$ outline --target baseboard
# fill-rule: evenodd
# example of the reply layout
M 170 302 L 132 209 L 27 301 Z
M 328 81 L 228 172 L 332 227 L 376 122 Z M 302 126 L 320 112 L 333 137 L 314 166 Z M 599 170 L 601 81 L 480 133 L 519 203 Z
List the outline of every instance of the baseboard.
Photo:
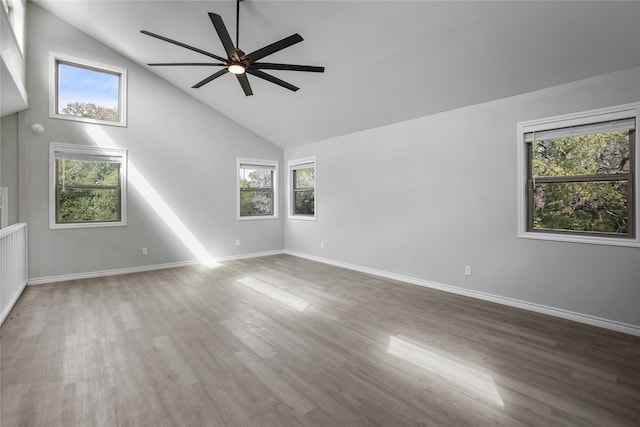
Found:
M 211 264 L 242 259 L 255 258 L 274 255 L 283 254 L 284 250 L 275 250 L 255 253 L 236 255 L 214 258 L 207 260 L 192 260 L 177 262 L 159 264 L 116 269 L 69 274 L 36 278 L 30 278 L 27 285 L 40 285 L 50 283 L 109 276 L 126 274 L 166 269 L 196 265 Z
M 487 301 L 570 320 L 636 336 L 640 336 L 640 326 L 633 325 L 593 316 L 529 302 L 473 290 L 466 289 L 440 283 L 397 274 L 334 260 L 288 250 L 283 253 L 290 255 L 369 274 L 416 285 Z

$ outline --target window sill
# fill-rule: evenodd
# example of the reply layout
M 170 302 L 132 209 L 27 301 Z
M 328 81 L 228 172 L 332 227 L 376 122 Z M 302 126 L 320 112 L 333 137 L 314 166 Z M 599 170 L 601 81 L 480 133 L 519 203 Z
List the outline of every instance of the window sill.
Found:
M 243 217 L 238 217 L 237 220 L 240 221 L 244 221 L 263 220 L 276 220 L 280 218 L 277 216 L 245 216 Z
M 292 215 L 288 217 L 288 219 L 295 220 L 312 221 L 316 221 L 316 216 L 312 216 Z
M 53 119 L 58 119 L 76 122 L 92 124 L 113 126 L 120 127 L 127 127 L 127 123 L 124 121 L 115 121 L 101 120 L 69 115 L 58 114 L 52 113 L 49 117 Z
M 522 232 L 517 235 L 520 238 L 542 240 L 574 243 L 591 244 L 626 247 L 640 247 L 640 239 L 603 237 L 591 236 L 586 236 L 568 235 L 549 233 L 527 232 Z
M 127 226 L 126 222 L 120 221 L 122 222 L 106 222 L 84 223 L 68 223 L 63 224 L 55 223 L 50 224 L 49 229 L 69 229 L 92 228 L 115 227 L 123 227 Z

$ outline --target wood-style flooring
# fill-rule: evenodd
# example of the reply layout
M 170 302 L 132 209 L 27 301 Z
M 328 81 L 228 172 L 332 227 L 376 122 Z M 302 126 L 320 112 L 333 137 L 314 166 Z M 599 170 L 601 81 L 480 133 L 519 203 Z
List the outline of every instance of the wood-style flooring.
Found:
M 1 328 L 1 427 L 34 426 L 275 426 L 393 426 L 640 426 L 640 338 L 512 308 L 393 281 L 285 255 L 226 262 L 216 268 L 197 266 L 28 287 Z

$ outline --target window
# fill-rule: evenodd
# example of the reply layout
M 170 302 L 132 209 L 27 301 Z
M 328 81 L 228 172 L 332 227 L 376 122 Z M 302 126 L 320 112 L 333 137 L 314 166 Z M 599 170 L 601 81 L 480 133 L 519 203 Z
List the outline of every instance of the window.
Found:
M 315 177 L 316 167 L 316 161 L 314 156 L 309 158 L 289 161 L 289 187 L 290 191 L 289 195 L 290 217 L 301 219 L 315 219 L 316 215 L 316 208 L 315 204 L 316 194 L 316 181 Z
M 50 55 L 51 69 L 50 117 L 91 123 L 126 126 L 126 69 L 53 53 Z
M 238 158 L 238 186 L 239 190 L 238 203 L 238 219 L 254 219 L 277 218 L 277 169 L 278 163 L 275 161 L 248 159 L 244 159 Z
M 636 104 L 523 123 L 519 124 L 521 166 L 520 198 L 521 202 L 520 225 L 520 236 L 525 237 L 624 245 L 640 245 L 636 228 L 638 221 L 638 194 L 636 124 L 640 104 Z
M 126 186 L 127 150 L 54 143 L 50 143 L 50 228 L 70 228 L 126 225 Z

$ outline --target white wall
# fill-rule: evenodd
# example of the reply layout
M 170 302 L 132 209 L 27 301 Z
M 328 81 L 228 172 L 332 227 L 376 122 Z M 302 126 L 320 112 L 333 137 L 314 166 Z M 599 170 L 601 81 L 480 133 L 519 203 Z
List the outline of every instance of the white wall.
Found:
M 317 155 L 317 222 L 286 220 L 285 250 L 418 279 L 537 304 L 640 327 L 640 248 L 633 248 L 517 239 L 516 122 L 640 101 L 640 67 L 561 86 L 374 129 L 285 150 L 285 160 Z M 472 265 L 473 276 L 464 276 L 464 265 Z M 320 241 L 325 241 L 325 249 L 320 249 Z
M 8 225 L 18 222 L 18 123 L 18 114 L 15 113 L 10 115 L 3 117 L 0 122 L 0 186 L 8 188 L 9 195 L 8 200 Z
M 130 180 L 128 199 L 128 227 L 50 230 L 48 226 L 48 147 L 50 142 L 105 145 L 101 140 L 104 136 L 118 146 L 129 150 L 129 161 L 145 178 L 212 257 L 226 257 L 283 249 L 283 220 L 236 221 L 236 157 L 248 157 L 283 161 L 281 149 L 211 109 L 105 46 L 75 29 L 29 1 L 27 86 L 30 97 L 30 107 L 27 111 L 27 126 L 40 122 L 46 129 L 42 136 L 27 131 L 25 156 L 20 165 L 28 174 L 27 189 L 21 195 L 28 210 L 29 236 L 29 276 L 32 280 L 100 271 L 188 261 L 198 258 L 165 223 L 158 209 L 149 205 L 137 187 Z M 50 51 L 121 67 L 128 68 L 128 127 L 102 126 L 49 118 L 48 108 L 49 58 Z M 141 247 L 148 247 L 148 256 L 141 256 Z M 235 247 L 235 239 L 241 239 L 241 247 Z M 90 136 L 97 133 L 102 135 L 97 138 Z
M 3 1 L 0 7 L 0 104 L 0 118 L 27 108 L 27 93 L 25 87 L 25 62 L 24 49 L 25 35 L 24 31 L 25 21 L 25 0 L 12 1 L 12 7 L 8 15 L 6 10 L 7 4 Z

